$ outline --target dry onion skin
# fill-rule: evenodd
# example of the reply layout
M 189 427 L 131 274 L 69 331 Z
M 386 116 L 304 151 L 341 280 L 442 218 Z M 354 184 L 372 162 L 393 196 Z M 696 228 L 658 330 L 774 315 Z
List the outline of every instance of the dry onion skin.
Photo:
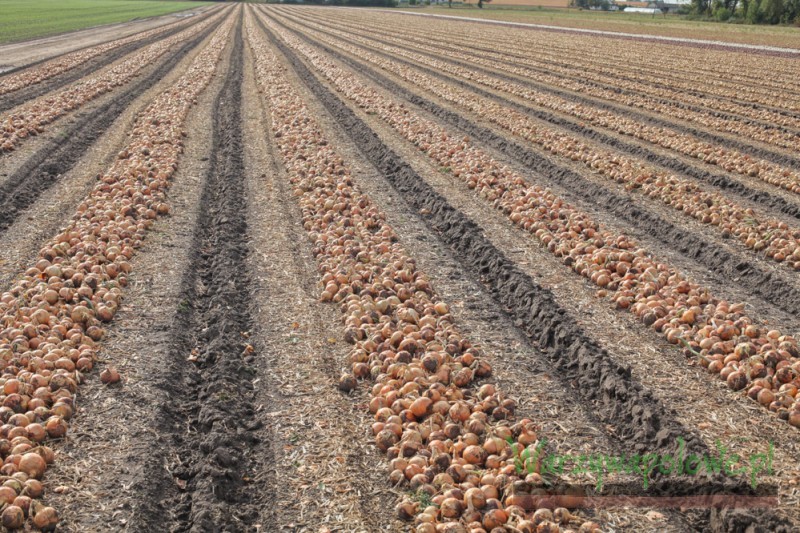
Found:
M 113 50 L 133 43 L 147 40 L 155 36 L 166 33 L 183 25 L 184 21 L 177 21 L 154 29 L 136 33 L 127 37 L 106 42 L 72 52 L 67 53 L 16 73 L 6 75 L 0 78 L 0 96 L 17 90 L 35 85 L 85 63 L 91 59 Z
M 3 510 L 0 519 L 0 523 L 2 523 L 3 527 L 9 530 L 14 530 L 22 528 L 25 522 L 25 513 L 22 508 L 15 505 L 7 505 Z
M 18 502 L 17 507 L 27 512 L 34 526 L 44 530 L 53 530 L 59 522 L 56 511 L 35 501 L 43 496 L 41 479 L 55 454 L 43 441 L 65 438 L 74 409 L 74 401 L 81 374 L 92 369 L 103 332 L 102 324 L 111 319 L 119 307 L 131 265 L 129 261 L 159 214 L 165 212 L 165 195 L 183 149 L 183 125 L 189 110 L 202 90 L 210 83 L 235 21 L 235 16 L 229 16 L 190 64 L 187 72 L 135 118 L 128 146 L 85 199 L 66 228 L 42 249 L 39 259 L 9 291 L 0 295 L 0 450 L 0 481 L 7 503 Z M 2 519 L 16 524 L 17 510 L 12 510 Z
M 452 175 L 508 216 L 511 221 L 532 234 L 552 253 L 576 272 L 589 279 L 610 296 L 617 307 L 631 311 L 648 326 L 663 334 L 670 343 L 684 345 L 686 356 L 697 358 L 713 374 L 717 374 L 734 390 L 744 390 L 748 396 L 796 427 L 800 427 L 800 362 L 797 339 L 756 323 L 745 313 L 744 304 L 732 304 L 714 297 L 707 289 L 692 281 L 676 269 L 654 258 L 629 238 L 603 229 L 594 221 L 547 190 L 527 183 L 523 176 L 500 164 L 466 138 L 454 136 L 440 126 L 415 114 L 400 103 L 378 93 L 359 77 L 341 69 L 316 50 L 274 25 L 272 29 L 290 46 L 300 52 L 345 96 L 355 101 L 360 108 L 381 118 Z
M 490 376 L 492 367 L 484 360 L 482 350 L 463 337 L 453 322 L 448 305 L 438 297 L 427 279 L 402 247 L 384 215 L 353 182 L 350 169 L 330 145 L 301 98 L 281 70 L 280 64 L 248 13 L 246 33 L 255 58 L 257 81 L 269 103 L 273 133 L 303 217 L 303 225 L 311 242 L 321 276 L 320 300 L 338 305 L 344 317 L 344 338 L 354 346 L 350 353 L 351 374 L 341 377 L 338 388 L 348 392 L 358 385 L 355 376 L 373 379 L 369 409 L 376 419 L 372 429 L 377 447 L 391 460 L 391 481 L 428 494 L 434 506 L 424 509 L 408 498 L 395 508 L 398 518 L 415 521 L 416 531 L 466 531 L 466 527 L 508 532 L 533 512 L 512 504 L 512 485 L 521 491 L 534 489 L 526 474 L 517 474 L 516 463 L 525 449 L 538 443 L 537 426 L 529 419 L 514 421 L 515 403 L 490 383 L 477 387 L 476 380 Z M 599 530 L 597 524 L 585 523 L 585 530 Z
M 132 53 L 129 57 L 120 63 L 107 68 L 89 78 L 15 108 L 0 117 L 0 153 L 14 151 L 23 140 L 44 132 L 46 125 L 102 95 L 133 80 L 141 70 L 151 64 L 173 47 L 198 34 L 206 28 L 218 21 L 222 14 L 218 14 L 196 24 L 171 36 L 158 41 Z
M 733 202 L 722 194 L 705 190 L 692 181 L 652 167 L 624 154 L 586 143 L 578 137 L 556 131 L 535 121 L 523 113 L 461 88 L 453 86 L 426 74 L 413 70 L 402 64 L 341 41 L 332 41 L 331 37 L 304 28 L 318 40 L 335 45 L 377 65 L 381 68 L 462 107 L 535 144 L 554 154 L 582 164 L 601 178 L 623 185 L 627 191 L 640 193 L 657 200 L 702 223 L 714 227 L 725 237 L 733 236 L 747 248 L 777 262 L 783 262 L 796 271 L 800 271 L 800 229 Z M 347 41 L 361 40 L 395 55 L 402 55 L 434 65 L 437 69 L 458 72 L 461 77 L 490 79 L 482 74 L 466 73 L 461 69 L 402 50 L 365 40 L 347 33 Z M 788 175 L 789 184 L 800 192 L 800 185 L 796 176 Z M 575 102 L 565 102 L 563 111 L 581 109 Z M 643 132 L 646 126 L 634 122 L 631 131 Z M 525 98 L 536 99 L 532 91 L 522 88 Z M 717 153 L 715 149 L 704 147 L 701 153 L 713 155 Z M 662 136 L 660 127 L 654 136 Z M 789 171 L 785 169 L 780 171 L 781 176 Z M 497 82 L 508 87 L 508 82 Z M 545 98 L 549 101 L 554 97 L 549 95 Z

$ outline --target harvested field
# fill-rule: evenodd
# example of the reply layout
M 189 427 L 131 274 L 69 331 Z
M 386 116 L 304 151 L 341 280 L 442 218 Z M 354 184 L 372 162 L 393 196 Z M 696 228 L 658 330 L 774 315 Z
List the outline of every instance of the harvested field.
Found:
M 0 524 L 11 531 L 409 531 L 417 532 L 796 531 L 800 528 L 800 347 L 800 109 L 797 55 L 508 27 L 365 10 L 243 4 L 215 6 L 198 15 L 21 66 L 0 76 L 0 458 Z

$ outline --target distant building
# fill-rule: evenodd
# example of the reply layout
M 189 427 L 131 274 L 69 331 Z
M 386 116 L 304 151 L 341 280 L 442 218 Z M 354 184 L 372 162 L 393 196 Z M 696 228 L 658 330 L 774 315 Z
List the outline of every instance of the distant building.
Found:
M 681 7 L 691 5 L 691 0 L 661 0 L 639 1 L 633 1 L 617 0 L 615 4 L 621 7 L 625 7 L 625 12 L 632 13 L 638 12 L 641 13 L 652 13 L 659 12 L 676 13 Z
M 491 0 L 491 6 L 528 6 L 535 7 L 539 6 L 543 7 L 566 8 L 570 6 L 570 0 Z M 477 0 L 464 0 L 464 4 L 473 4 L 477 5 Z

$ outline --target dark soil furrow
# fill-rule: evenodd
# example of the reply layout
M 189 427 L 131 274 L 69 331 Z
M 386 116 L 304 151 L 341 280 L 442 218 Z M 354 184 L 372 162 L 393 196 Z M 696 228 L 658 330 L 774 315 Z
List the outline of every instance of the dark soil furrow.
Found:
M 217 28 L 218 23 L 211 26 L 174 51 L 168 53 L 166 59 L 153 71 L 123 88 L 107 103 L 98 109 L 83 112 L 61 133 L 48 141 L 0 186 L 0 234 L 12 225 L 21 212 L 29 207 L 64 174 L 68 172 L 83 156 L 92 144 L 102 137 L 108 129 L 130 103 L 161 80 L 169 72 L 192 50 Z
M 465 271 L 481 281 L 495 300 L 540 350 L 562 385 L 575 391 L 576 400 L 585 402 L 603 423 L 601 427 L 622 445 L 640 451 L 648 448 L 671 449 L 679 436 L 685 438 L 688 447 L 700 451 L 708 449 L 700 438 L 677 421 L 673 413 L 632 378 L 630 370 L 619 365 L 594 341 L 587 337 L 575 320 L 558 305 L 551 292 L 536 284 L 534 280 L 522 272 L 486 238 L 478 225 L 452 206 L 399 157 L 336 95 L 320 82 L 301 60 L 268 30 L 264 28 L 303 81 L 360 149 L 364 157 L 375 166 L 404 200 L 416 211 L 427 213 L 421 216 L 429 228 L 438 234 L 460 260 Z M 743 524 L 764 527 L 771 530 L 790 531 L 787 521 L 768 512 L 743 512 L 733 513 L 686 513 L 693 529 L 736 530 Z
M 800 168 L 800 159 L 768 149 L 754 146 L 750 143 L 722 136 L 686 125 L 673 122 L 665 118 L 648 115 L 634 109 L 593 98 L 584 96 L 541 83 L 490 70 L 475 64 L 470 64 L 442 55 L 433 54 L 422 50 L 389 42 L 374 36 L 370 38 L 384 45 L 396 47 L 411 52 L 430 56 L 459 66 L 520 84 L 534 90 L 551 94 L 570 101 L 608 111 L 654 126 L 667 128 L 691 135 L 709 142 L 778 164 Z M 430 75 L 434 75 L 443 79 L 451 79 L 445 74 L 397 56 L 391 55 L 377 49 L 370 48 L 370 52 L 389 57 L 394 61 L 412 66 Z M 550 114 L 531 109 L 539 119 L 551 121 L 543 117 Z M 561 122 L 569 122 L 560 118 L 555 118 L 554 124 L 561 125 Z M 457 80 L 460 85 L 473 88 L 461 80 Z M 354 46 L 364 46 L 356 42 L 350 42 Z M 339 38 L 329 32 L 322 32 L 337 38 Z M 297 23 L 307 27 L 307 24 L 297 21 Z
M 89 76 L 126 55 L 162 39 L 167 38 L 211 16 L 209 13 L 192 19 L 190 23 L 180 25 L 146 39 L 130 43 L 111 50 L 76 67 L 39 83 L 27 86 L 18 90 L 0 96 L 0 113 L 48 93 L 62 88 L 84 77 Z M 40 63 L 50 61 L 55 58 L 48 58 L 43 61 L 4 73 L 5 75 L 25 69 L 32 68 Z
M 295 34 L 320 48 L 397 96 L 401 97 L 503 154 L 550 181 L 554 181 L 591 205 L 645 231 L 670 247 L 723 279 L 736 279 L 738 284 L 750 293 L 786 312 L 796 314 L 800 313 L 800 291 L 789 273 L 765 269 L 743 254 L 729 252 L 724 247 L 705 239 L 689 230 L 676 226 L 655 213 L 642 208 L 631 202 L 629 197 L 590 181 L 568 168 L 555 164 L 551 160 L 520 144 L 479 125 L 456 113 L 443 108 L 430 100 L 411 92 L 375 70 L 321 43 L 311 41 L 301 33 Z
M 251 530 L 257 522 L 262 505 L 255 500 L 269 501 L 270 486 L 253 485 L 257 464 L 270 462 L 270 447 L 259 438 L 258 431 L 263 425 L 256 413 L 255 363 L 257 355 L 248 340 L 253 326 L 250 305 L 251 280 L 247 270 L 248 242 L 242 125 L 243 48 L 240 18 L 236 31 L 231 63 L 223 88 L 214 103 L 214 133 L 209 168 L 200 205 L 204 207 L 193 239 L 191 265 L 182 282 L 182 298 L 173 326 L 170 360 L 175 362 L 173 375 L 165 375 L 161 384 L 174 400 L 163 409 L 163 418 L 157 429 L 164 435 L 169 449 L 164 453 L 174 461 L 168 469 L 173 478 L 152 484 L 150 497 L 163 515 L 139 516 L 135 530 L 163 531 L 228 532 Z

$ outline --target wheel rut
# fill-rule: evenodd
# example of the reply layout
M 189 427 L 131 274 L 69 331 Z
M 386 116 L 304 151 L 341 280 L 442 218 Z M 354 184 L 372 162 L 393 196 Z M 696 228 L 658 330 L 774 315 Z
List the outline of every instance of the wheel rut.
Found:
M 259 355 L 249 340 L 254 326 L 249 296 L 251 280 L 247 265 L 249 253 L 248 236 L 242 119 L 243 47 L 240 13 L 235 34 L 230 66 L 223 87 L 213 104 L 214 133 L 209 166 L 200 203 L 203 208 L 193 237 L 191 265 L 182 281 L 182 299 L 173 323 L 172 344 L 168 352 L 174 371 L 163 378 L 162 386 L 174 400 L 165 406 L 159 432 L 166 436 L 169 477 L 160 472 L 149 497 L 169 519 L 150 514 L 138 516 L 133 529 L 181 532 L 234 532 L 254 529 L 262 508 L 269 499 L 273 486 L 268 478 L 255 481 L 255 472 L 265 470 L 261 465 L 270 461 L 271 448 L 261 437 L 262 422 L 257 413 L 258 391 L 256 387 Z

